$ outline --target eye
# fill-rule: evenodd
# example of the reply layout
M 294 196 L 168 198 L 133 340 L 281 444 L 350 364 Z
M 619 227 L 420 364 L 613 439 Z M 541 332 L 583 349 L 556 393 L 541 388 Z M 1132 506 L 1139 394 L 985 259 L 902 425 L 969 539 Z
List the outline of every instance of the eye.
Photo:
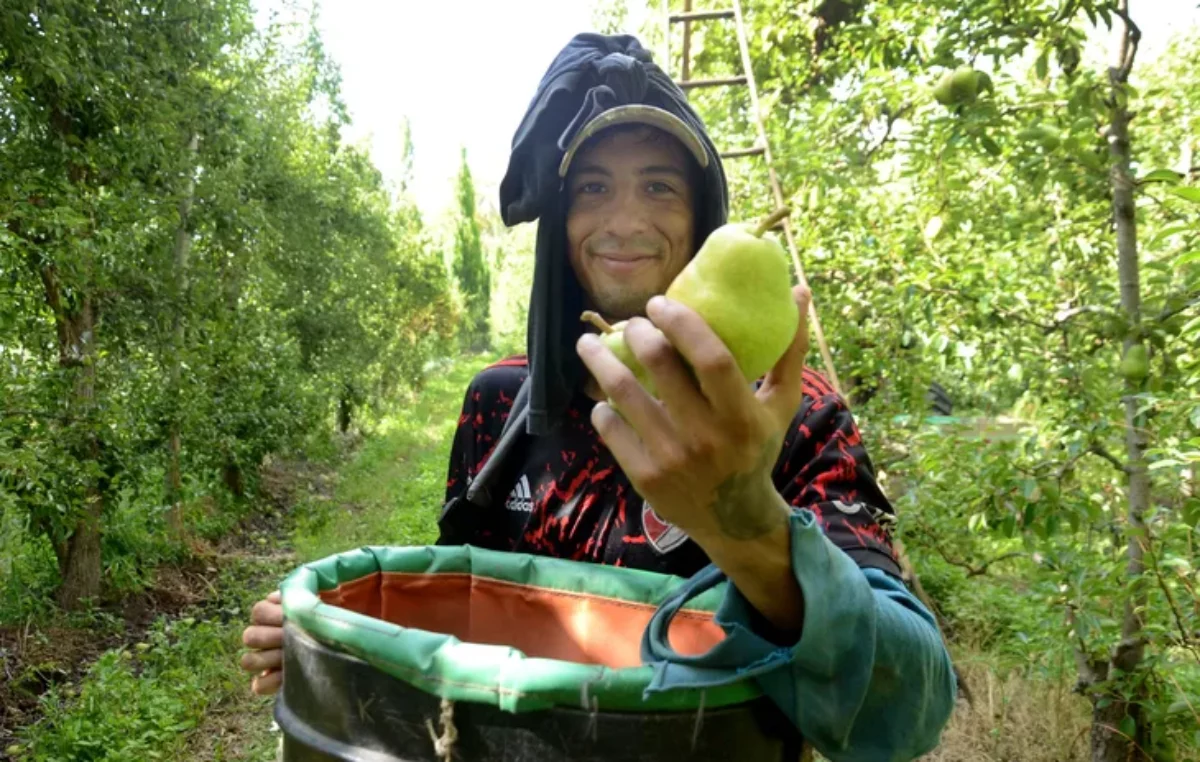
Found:
M 654 195 L 671 194 L 675 192 L 673 187 L 666 182 L 658 181 L 650 181 L 647 185 L 647 191 Z
M 589 181 L 577 184 L 575 191 L 576 194 L 597 194 L 605 192 L 605 187 L 603 183 L 598 181 Z

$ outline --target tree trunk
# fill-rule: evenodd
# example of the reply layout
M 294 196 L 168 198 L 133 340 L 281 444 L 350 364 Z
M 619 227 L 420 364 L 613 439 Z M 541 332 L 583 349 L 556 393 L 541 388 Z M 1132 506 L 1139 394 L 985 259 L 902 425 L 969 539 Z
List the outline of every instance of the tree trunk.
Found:
M 337 425 L 339 433 L 344 434 L 348 432 L 351 423 L 353 404 L 349 398 L 350 393 L 349 389 L 344 389 L 342 394 L 339 399 L 337 414 Z
M 225 461 L 222 467 L 222 480 L 227 490 L 235 497 L 240 498 L 245 497 L 245 485 L 241 469 L 237 462 L 230 458 Z
M 65 543 L 65 554 L 59 557 L 61 584 L 57 597 L 58 604 L 65 610 L 75 610 L 84 599 L 98 597 L 101 587 L 101 518 L 103 509 L 104 495 L 97 485 L 93 484 L 87 488 L 85 505 L 72 533 Z
M 1110 175 L 1113 203 L 1113 216 L 1116 232 L 1121 306 L 1132 328 L 1124 341 L 1124 353 L 1143 342 L 1140 314 L 1140 281 L 1133 179 L 1130 172 L 1131 149 L 1126 85 L 1136 52 L 1139 34 L 1128 18 L 1128 0 L 1120 0 L 1119 11 L 1123 21 L 1118 64 L 1109 70 L 1111 93 L 1108 141 L 1113 162 Z M 1137 396 L 1145 382 L 1126 379 L 1123 402 L 1126 436 L 1126 469 L 1129 481 L 1125 534 L 1127 586 L 1120 640 L 1111 657 L 1111 667 L 1129 675 L 1139 668 L 1143 660 L 1145 644 L 1141 614 L 1147 603 L 1143 555 L 1146 529 L 1144 521 L 1151 495 L 1150 482 L 1145 460 L 1146 439 L 1145 420 L 1137 414 Z M 1137 703 L 1122 700 L 1119 690 L 1093 693 L 1094 707 L 1090 743 L 1093 762 L 1126 762 L 1148 759 L 1143 751 L 1148 734 L 1143 713 Z M 1101 708 L 1098 701 L 1102 696 L 1112 701 Z M 1130 738 L 1127 716 L 1133 720 L 1133 734 Z
M 1131 760 L 1148 759 L 1142 755 L 1137 754 L 1135 749 L 1118 730 L 1127 713 L 1137 711 L 1138 707 L 1122 701 L 1114 701 L 1103 708 L 1093 703 L 1092 722 L 1090 738 L 1090 749 L 1093 762 L 1130 762 Z M 1139 720 L 1135 713 L 1135 721 Z
M 179 220 L 173 250 L 173 320 L 172 345 L 168 384 L 172 418 L 169 423 L 166 496 L 171 507 L 168 514 L 168 525 L 173 538 L 181 538 L 184 531 L 182 509 L 181 442 L 181 378 L 182 360 L 185 338 L 184 303 L 187 290 L 187 265 L 191 242 L 189 219 L 195 191 L 195 174 L 190 161 L 184 194 L 179 204 Z M 199 133 L 193 133 L 188 145 L 189 154 L 193 161 L 199 147 Z
M 56 269 L 51 265 L 43 265 L 40 269 L 47 304 L 55 316 L 60 367 L 74 376 L 68 404 L 74 451 L 84 474 L 102 470 L 89 469 L 86 464 L 100 461 L 101 447 L 92 418 L 95 396 L 95 304 L 89 294 L 77 295 L 75 304 L 64 298 Z M 85 599 L 99 596 L 101 579 L 101 521 L 105 496 L 100 476 L 91 475 L 84 489 L 84 503 L 66 540 L 54 542 L 61 580 L 57 596 L 59 605 L 68 610 L 74 609 Z

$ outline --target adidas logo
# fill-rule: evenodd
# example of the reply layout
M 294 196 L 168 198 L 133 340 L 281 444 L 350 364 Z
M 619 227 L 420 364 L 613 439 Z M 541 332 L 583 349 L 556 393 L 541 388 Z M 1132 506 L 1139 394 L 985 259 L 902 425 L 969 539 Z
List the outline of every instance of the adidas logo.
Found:
M 533 507 L 533 503 L 529 481 L 526 475 L 522 475 L 514 488 L 507 498 L 505 504 L 506 509 L 512 511 L 527 512 L 531 512 Z

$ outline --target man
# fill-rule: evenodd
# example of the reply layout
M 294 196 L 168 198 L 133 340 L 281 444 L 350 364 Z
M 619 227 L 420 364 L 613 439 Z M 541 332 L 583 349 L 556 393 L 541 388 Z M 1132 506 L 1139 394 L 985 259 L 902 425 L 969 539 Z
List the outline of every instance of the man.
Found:
M 753 386 L 745 384 L 727 349 L 697 313 L 661 295 L 710 232 L 726 221 L 726 186 L 718 154 L 682 94 L 631 36 L 580 35 L 555 59 L 518 131 L 501 197 L 506 224 L 540 220 L 526 357 L 506 359 L 478 373 L 468 389 L 453 448 L 439 543 L 460 543 L 690 576 L 713 563 L 731 582 L 717 619 L 727 630 L 726 653 L 744 654 L 743 663 L 719 665 L 732 672 L 754 669 L 762 686 L 812 744 L 833 759 L 909 760 L 933 748 L 954 702 L 954 674 L 932 618 L 901 583 L 889 538 L 890 505 L 874 481 L 867 454 L 847 406 L 818 373 L 804 369 L 808 330 L 803 320 L 791 346 L 768 375 Z M 278 690 L 282 615 L 276 595 L 256 606 L 244 642 L 256 650 L 242 659 L 260 694 Z M 657 399 L 578 321 L 582 309 L 594 309 L 611 322 L 628 319 L 624 340 L 653 377 Z M 468 494 L 493 454 L 517 398 L 528 399 L 522 445 L 504 450 L 496 494 Z M 696 674 L 683 666 L 665 672 L 667 683 L 695 684 Z M 801 316 L 807 315 L 808 292 L 794 290 Z

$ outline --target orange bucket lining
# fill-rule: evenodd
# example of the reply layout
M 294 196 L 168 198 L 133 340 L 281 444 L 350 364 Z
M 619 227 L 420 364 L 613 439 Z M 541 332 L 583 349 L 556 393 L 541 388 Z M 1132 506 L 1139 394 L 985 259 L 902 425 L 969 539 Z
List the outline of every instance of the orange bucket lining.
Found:
M 655 605 L 590 594 L 541 587 L 463 573 L 430 574 L 403 572 L 375 572 L 318 594 L 323 602 L 402 626 L 451 635 L 464 642 L 512 647 L 533 658 L 545 658 L 617 668 L 641 666 L 640 647 L 643 631 L 657 609 Z M 686 609 L 674 617 L 668 635 L 670 644 L 680 655 L 700 655 L 724 639 L 724 632 L 713 620 L 713 613 Z

